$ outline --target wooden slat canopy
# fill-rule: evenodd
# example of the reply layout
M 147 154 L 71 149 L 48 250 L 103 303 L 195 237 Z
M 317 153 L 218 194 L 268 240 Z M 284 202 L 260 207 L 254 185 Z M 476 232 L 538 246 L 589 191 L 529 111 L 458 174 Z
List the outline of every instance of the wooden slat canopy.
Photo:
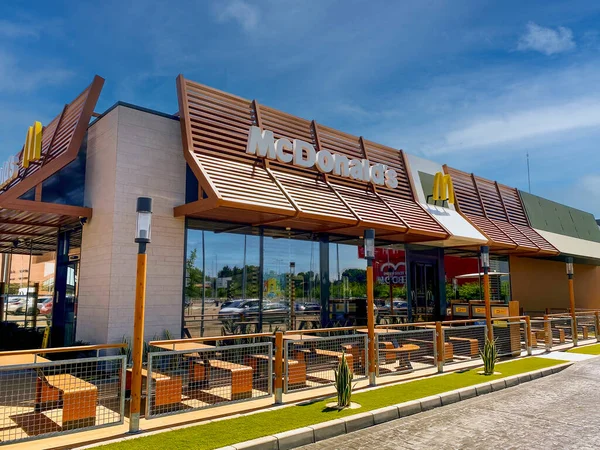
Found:
M 314 232 L 331 232 L 347 235 L 361 235 L 364 228 L 376 228 L 378 236 L 400 241 L 422 241 L 444 239 L 450 234 L 415 201 L 409 179 L 403 152 L 274 109 L 188 80 L 179 75 L 177 83 L 184 155 L 200 186 L 199 200 L 175 208 L 175 215 L 255 225 L 270 225 Z M 251 125 L 272 131 L 275 138 L 300 139 L 313 145 L 316 151 L 327 149 L 332 153 L 383 164 L 397 172 L 398 187 L 394 189 L 329 174 L 322 174 L 313 168 L 304 168 L 272 160 L 267 160 L 245 153 Z
M 530 226 L 527 216 L 517 189 L 445 166 L 445 172 L 451 176 L 454 188 L 457 206 L 460 212 L 464 216 L 489 239 L 491 247 L 497 251 L 523 252 L 525 254 L 535 253 L 541 256 L 555 255 L 560 252 Z
M 76 226 L 81 217 L 91 218 L 92 209 L 86 207 L 46 202 L 42 201 L 42 183 L 76 159 L 83 142 L 104 82 L 103 78 L 95 76 L 91 84 L 70 103 L 64 106 L 57 116 L 42 129 L 41 156 L 39 160 L 30 162 L 27 168 L 19 164 L 17 176 L 0 190 L 0 252 L 27 253 L 31 250 L 35 255 L 56 249 L 57 229 Z M 35 190 L 34 200 L 19 198 L 30 190 Z M 21 163 L 23 148 L 15 157 Z

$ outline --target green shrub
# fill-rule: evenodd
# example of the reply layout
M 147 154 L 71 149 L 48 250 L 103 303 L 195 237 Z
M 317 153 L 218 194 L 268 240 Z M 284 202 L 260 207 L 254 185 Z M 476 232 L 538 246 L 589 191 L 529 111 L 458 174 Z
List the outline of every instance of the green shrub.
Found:
M 344 352 L 338 366 L 337 370 L 334 370 L 335 378 L 335 386 L 337 393 L 337 406 L 341 409 L 350 406 L 351 402 L 353 374 L 349 366 Z
M 479 351 L 484 364 L 484 375 L 493 375 L 494 373 L 495 365 L 498 360 L 498 354 L 496 346 L 496 339 L 490 341 L 486 336 L 486 339 L 483 350 Z

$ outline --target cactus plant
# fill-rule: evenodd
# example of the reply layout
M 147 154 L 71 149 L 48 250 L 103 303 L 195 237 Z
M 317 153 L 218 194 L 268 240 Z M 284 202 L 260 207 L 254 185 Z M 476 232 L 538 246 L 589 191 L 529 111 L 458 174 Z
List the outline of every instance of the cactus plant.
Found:
M 498 359 L 498 354 L 496 346 L 496 339 L 490 341 L 486 336 L 486 340 L 482 350 L 480 350 L 480 355 L 484 364 L 484 368 L 483 375 L 490 375 L 494 374 L 495 365 Z
M 349 407 L 351 403 L 352 387 L 353 374 L 349 366 L 344 352 L 343 352 L 336 371 L 334 368 L 335 378 L 335 386 L 337 393 L 337 407 L 340 409 Z

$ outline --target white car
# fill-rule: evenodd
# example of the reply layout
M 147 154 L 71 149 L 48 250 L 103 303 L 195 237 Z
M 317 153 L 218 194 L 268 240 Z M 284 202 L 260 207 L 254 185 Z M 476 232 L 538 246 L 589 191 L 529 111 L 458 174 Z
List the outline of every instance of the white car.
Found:
M 7 313 L 11 314 L 20 315 L 25 314 L 25 307 L 26 297 L 8 297 L 8 303 L 6 309 Z M 27 298 L 27 314 L 33 314 L 38 307 L 33 297 Z

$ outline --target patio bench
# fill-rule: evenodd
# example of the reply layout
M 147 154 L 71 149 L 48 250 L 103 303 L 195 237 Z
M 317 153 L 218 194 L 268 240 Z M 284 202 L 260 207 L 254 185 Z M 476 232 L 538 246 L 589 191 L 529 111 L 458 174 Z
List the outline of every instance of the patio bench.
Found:
M 231 400 L 247 399 L 252 397 L 253 381 L 253 371 L 252 367 L 222 360 L 210 360 L 209 362 L 211 369 L 215 369 L 226 372 L 231 376 Z
M 474 357 L 478 357 L 479 353 L 478 343 L 479 345 L 479 340 L 474 338 L 456 337 L 449 337 L 449 339 L 452 343 L 455 351 L 458 354 L 466 354 L 466 356 Z
M 306 385 L 306 364 L 304 360 L 300 361 L 301 360 L 288 359 L 288 386 L 291 385 L 297 387 Z M 259 370 L 261 365 L 268 365 L 268 363 L 271 358 L 267 355 L 257 354 L 259 355 L 251 355 L 247 356 L 245 361 L 248 366 L 252 367 L 256 374 Z M 285 375 L 285 367 L 283 367 L 281 372 Z M 285 362 L 286 361 L 281 362 L 285 366 Z
M 62 408 L 62 429 L 67 430 L 95 425 L 96 415 L 97 398 L 98 394 L 96 386 L 82 379 L 69 374 L 59 374 L 61 375 L 42 376 L 38 376 L 36 387 L 36 411 L 39 412 L 44 409 L 49 409 L 58 406 Z
M 152 404 L 155 407 L 162 406 L 162 407 L 170 405 L 174 406 L 179 404 L 182 399 L 182 380 L 180 376 L 170 376 L 156 371 L 152 371 L 152 379 L 155 383 L 154 390 L 154 398 Z M 142 377 L 142 391 L 147 391 L 147 382 L 148 374 L 147 369 L 142 369 L 141 373 Z M 132 369 L 128 367 L 126 375 L 126 385 L 131 387 Z
M 385 352 L 385 363 L 395 363 L 395 362 L 397 358 L 397 354 L 393 352 Z M 379 347 L 380 351 L 382 349 L 391 350 L 395 348 L 393 342 L 385 341 L 381 342 L 379 342 Z

